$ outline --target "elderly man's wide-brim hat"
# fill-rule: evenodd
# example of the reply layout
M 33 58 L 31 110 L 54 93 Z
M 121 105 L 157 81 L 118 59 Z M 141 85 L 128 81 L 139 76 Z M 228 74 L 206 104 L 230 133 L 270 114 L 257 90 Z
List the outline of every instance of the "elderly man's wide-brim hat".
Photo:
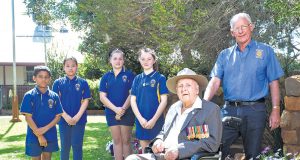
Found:
M 208 81 L 206 77 L 201 75 L 196 74 L 194 71 L 188 68 L 184 68 L 184 69 L 178 72 L 177 76 L 172 77 L 167 80 L 167 87 L 169 91 L 175 94 L 176 94 L 176 85 L 178 81 L 178 80 L 188 78 L 195 80 L 198 84 L 199 85 L 199 89 L 200 93 L 205 89 L 208 83 Z

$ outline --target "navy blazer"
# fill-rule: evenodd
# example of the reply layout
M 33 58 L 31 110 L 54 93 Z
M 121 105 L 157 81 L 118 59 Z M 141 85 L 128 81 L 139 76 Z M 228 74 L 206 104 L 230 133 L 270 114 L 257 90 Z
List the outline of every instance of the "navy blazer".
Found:
M 200 151 L 215 152 L 217 151 L 221 143 L 222 131 L 222 124 L 219 106 L 214 103 L 204 100 L 202 100 L 202 106 L 193 109 L 188 115 L 182 127 L 178 137 L 178 143 L 179 159 L 187 158 Z M 182 106 L 182 101 L 178 101 L 171 106 L 166 116 L 164 125 L 161 132 L 158 135 L 152 142 L 152 145 L 156 139 L 161 139 L 164 141 L 168 135 L 171 127 L 177 115 L 177 113 L 175 109 L 178 105 Z M 193 139 L 188 139 L 188 134 L 187 129 L 191 127 L 197 126 L 201 126 L 203 125 L 207 125 L 209 130 L 209 135 L 207 138 Z

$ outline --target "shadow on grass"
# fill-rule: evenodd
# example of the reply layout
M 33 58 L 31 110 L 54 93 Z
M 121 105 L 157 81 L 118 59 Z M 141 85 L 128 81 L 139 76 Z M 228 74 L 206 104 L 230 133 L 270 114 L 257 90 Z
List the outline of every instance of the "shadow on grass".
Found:
M 16 123 L 11 123 L 11 124 L 5 132 L 4 134 L 0 134 L 0 139 L 1 141 L 3 137 L 12 129 L 15 124 Z
M 21 135 L 16 135 L 7 137 L 1 140 L 4 142 L 11 142 L 20 141 L 24 141 L 25 144 L 25 140 L 26 134 L 19 134 Z
M 24 152 L 24 148 L 21 146 L 15 146 L 11 147 L 2 149 L 0 149 L 0 155 L 4 154 L 13 153 L 23 153 Z
M 85 133 L 84 146 L 83 144 L 84 155 L 85 159 L 89 159 L 110 160 L 112 159 L 111 155 L 106 151 L 106 143 L 111 140 L 111 136 L 107 126 L 106 123 L 88 123 L 86 126 Z
M 83 159 L 86 160 L 111 160 L 113 159 L 111 155 L 106 151 L 106 143 L 111 140 L 111 136 L 108 128 L 106 124 L 107 123 L 102 123 L 96 122 L 98 123 L 87 123 L 85 132 L 83 148 Z M 25 148 L 18 143 L 15 142 L 19 141 L 17 142 L 24 142 L 25 144 L 26 134 L 22 134 L 10 136 L 4 138 L 5 134 L 6 136 L 13 126 L 13 125 L 9 126 L 5 133 L 2 136 L 1 134 L 0 143 L 14 142 L 13 143 L 9 143 L 9 145 L 1 146 L 0 144 L 0 159 L 14 159 L 18 158 L 24 160 L 22 159 L 27 159 L 31 157 L 29 157 L 25 155 Z M 59 152 L 55 152 L 52 159 L 59 159 Z M 69 157 L 72 157 L 71 153 Z M 15 156 L 13 157 L 10 156 Z

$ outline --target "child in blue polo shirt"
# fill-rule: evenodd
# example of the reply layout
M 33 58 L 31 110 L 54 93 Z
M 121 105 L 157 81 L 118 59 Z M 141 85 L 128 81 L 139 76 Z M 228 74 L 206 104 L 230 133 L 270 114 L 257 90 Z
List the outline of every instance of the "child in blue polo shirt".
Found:
M 21 106 L 21 113 L 25 115 L 25 118 L 28 125 L 27 129 L 26 142 L 26 147 L 25 151 L 26 155 L 31 156 L 33 160 L 40 159 L 51 159 L 51 153 L 59 150 L 58 145 L 56 126 L 55 126 L 60 119 L 62 113 L 62 109 L 60 101 L 58 95 L 54 92 L 48 89 L 48 85 L 51 78 L 51 74 L 49 68 L 45 66 L 36 66 L 34 68 L 33 79 L 36 83 L 36 87 L 25 93 Z
M 143 48 L 139 50 L 139 61 L 143 69 L 143 73 L 136 76 L 133 82 L 131 93 L 131 105 L 133 110 L 136 117 L 136 137 L 140 140 L 140 144 L 144 151 L 144 149 L 150 142 L 159 132 L 164 124 L 164 120 L 163 113 L 167 104 L 167 98 L 168 90 L 166 86 L 166 80 L 165 76 L 161 74 L 156 70 L 154 68 L 157 58 L 154 50 L 147 48 Z
M 77 60 L 73 57 L 68 57 L 63 60 L 64 69 L 66 76 L 58 79 L 54 81 L 53 86 L 53 91 L 59 95 L 62 105 L 63 111 L 62 118 L 59 123 L 59 128 L 61 143 L 61 160 L 69 160 L 69 157 L 71 146 L 73 151 L 73 160 L 82 160 L 83 155 L 82 150 L 85 127 L 87 120 L 87 116 L 86 109 L 88 105 L 89 100 L 91 97 L 90 90 L 88 84 L 86 80 L 76 76 L 78 65 Z
M 109 56 L 109 61 L 112 66 L 112 70 L 104 74 L 100 82 L 99 89 L 100 99 L 106 108 L 105 111 L 107 124 L 111 132 L 113 142 L 114 156 L 115 160 L 122 160 L 132 153 L 130 143 L 131 135 L 135 117 L 133 112 L 130 106 L 130 96 L 129 94 L 134 77 L 134 74 L 130 70 L 126 70 L 124 64 L 124 52 L 119 49 L 114 49 Z

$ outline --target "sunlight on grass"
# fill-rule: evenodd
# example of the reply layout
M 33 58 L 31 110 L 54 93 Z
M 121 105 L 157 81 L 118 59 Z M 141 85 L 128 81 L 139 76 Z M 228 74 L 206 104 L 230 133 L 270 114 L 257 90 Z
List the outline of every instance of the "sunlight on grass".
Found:
M 11 116 L 0 116 L 0 160 L 17 160 L 32 159 L 25 155 L 25 143 L 27 127 L 24 117 L 20 115 L 21 122 L 17 123 L 13 123 L 9 122 L 11 120 Z M 110 134 L 106 125 L 104 116 L 88 116 L 88 122 L 86 127 L 84 140 L 83 151 L 83 160 L 112 160 L 112 157 L 105 151 L 106 143 L 111 139 Z M 52 159 L 56 160 L 59 159 L 59 151 L 52 154 Z M 69 156 L 72 157 L 72 152 Z M 59 132 L 58 137 L 59 139 Z

